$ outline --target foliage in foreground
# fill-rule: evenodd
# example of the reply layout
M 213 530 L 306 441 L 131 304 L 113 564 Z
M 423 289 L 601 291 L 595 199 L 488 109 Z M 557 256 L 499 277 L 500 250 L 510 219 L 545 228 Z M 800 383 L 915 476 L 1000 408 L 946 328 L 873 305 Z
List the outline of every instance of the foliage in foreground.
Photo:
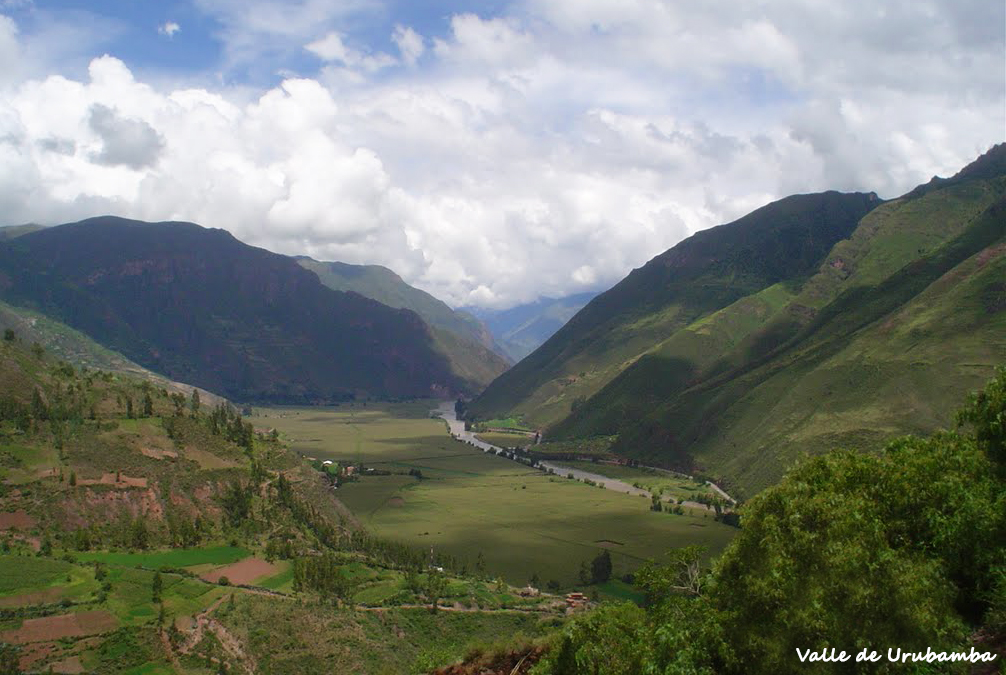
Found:
M 927 439 L 908 437 L 891 442 L 880 456 L 838 451 L 803 462 L 778 485 L 753 498 L 744 511 L 744 528 L 709 574 L 700 572 L 698 549 L 677 550 L 666 565 L 649 565 L 636 577 L 650 599 L 645 612 L 630 605 L 608 606 L 575 621 L 557 637 L 549 653 L 532 671 L 537 674 L 636 673 L 687 675 L 757 673 L 855 672 L 863 664 L 801 663 L 795 650 L 834 648 L 855 654 L 865 647 L 885 656 L 870 672 L 968 672 L 966 663 L 894 664 L 887 661 L 887 648 L 913 652 L 969 651 L 979 630 L 986 638 L 976 651 L 992 650 L 1006 639 L 1006 479 L 1006 368 L 981 393 L 973 396 L 959 416 L 961 431 L 939 433 Z

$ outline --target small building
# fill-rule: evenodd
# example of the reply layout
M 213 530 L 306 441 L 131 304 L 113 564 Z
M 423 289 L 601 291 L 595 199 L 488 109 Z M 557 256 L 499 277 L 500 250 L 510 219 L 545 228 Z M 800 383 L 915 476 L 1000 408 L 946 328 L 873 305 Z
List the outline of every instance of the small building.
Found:
M 566 601 L 568 608 L 572 609 L 582 607 L 586 605 L 589 599 L 581 592 L 573 592 L 566 595 Z

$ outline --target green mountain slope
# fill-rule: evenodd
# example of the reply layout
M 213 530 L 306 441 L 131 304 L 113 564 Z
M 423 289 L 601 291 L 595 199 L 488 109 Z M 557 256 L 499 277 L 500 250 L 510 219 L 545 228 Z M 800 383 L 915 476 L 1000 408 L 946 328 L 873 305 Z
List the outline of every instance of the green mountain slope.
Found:
M 507 369 L 509 364 L 487 328 L 479 320 L 467 313 L 456 311 L 430 294 L 409 285 L 390 269 L 375 265 L 354 265 L 338 262 L 322 262 L 300 256 L 297 261 L 303 267 L 315 273 L 322 284 L 336 291 L 354 292 L 393 308 L 412 310 L 431 327 L 437 350 L 449 360 L 455 374 L 479 390 Z
M 599 391 L 641 356 L 683 328 L 746 297 L 783 282 L 801 279 L 815 271 L 835 243 L 849 236 L 861 218 L 881 202 L 875 194 L 824 193 L 792 196 L 768 205 L 732 223 L 699 232 L 633 272 L 613 288 L 595 298 L 535 352 L 497 379 L 469 407 L 473 415 L 486 418 L 510 413 L 521 414 L 534 425 L 554 424 L 565 417 L 578 403 Z
M 339 400 L 362 394 L 383 397 L 426 396 L 476 390 L 477 386 L 457 376 L 446 358 L 436 349 L 434 336 L 419 316 L 409 310 L 393 309 L 357 294 L 332 291 L 290 258 L 245 245 L 222 230 L 209 230 L 190 223 L 145 223 L 106 216 L 26 234 L 0 246 L 0 298 L 14 305 L 32 308 L 65 323 L 149 369 L 241 401 L 312 402 Z
M 835 245 L 814 276 L 801 285 L 778 286 L 746 298 L 675 333 L 549 431 L 553 439 L 617 433 L 616 451 L 662 464 L 693 467 L 697 464 L 750 494 L 776 481 L 801 452 L 821 452 L 838 446 L 877 448 L 895 434 L 928 432 L 951 423 L 944 413 L 965 393 L 988 379 L 995 365 L 1006 359 L 1006 314 L 1003 310 L 1003 238 L 1006 233 L 1006 178 L 975 170 L 973 164 L 953 178 L 884 204 L 865 217 L 849 238 Z M 1001 145 L 974 164 L 995 169 L 1006 150 Z

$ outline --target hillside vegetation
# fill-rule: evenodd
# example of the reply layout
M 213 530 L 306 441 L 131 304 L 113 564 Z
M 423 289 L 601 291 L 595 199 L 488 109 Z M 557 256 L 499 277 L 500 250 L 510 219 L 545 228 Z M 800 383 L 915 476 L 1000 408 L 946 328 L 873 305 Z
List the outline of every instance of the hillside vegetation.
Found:
M 947 425 L 952 402 L 987 379 L 1006 356 L 1006 306 L 1003 299 L 1006 174 L 1006 146 L 998 146 L 951 179 L 935 180 L 899 199 L 879 204 L 825 250 L 805 275 L 793 274 L 679 325 L 664 324 L 664 335 L 592 394 L 568 401 L 568 394 L 555 393 L 553 409 L 566 408 L 547 430 L 546 439 L 574 443 L 579 439 L 612 437 L 611 450 L 649 463 L 701 472 L 724 479 L 739 495 L 750 495 L 777 481 L 800 454 L 850 446 L 878 450 L 889 438 L 906 433 L 927 433 Z M 579 361 L 584 380 L 621 357 L 625 342 L 613 341 L 611 349 L 598 349 L 590 356 L 558 360 L 566 370 Z M 525 407 L 549 391 L 576 391 L 575 376 L 560 387 L 553 382 L 535 390 L 530 374 L 516 388 L 528 398 L 510 401 L 511 410 L 533 414 Z M 567 343 L 591 339 L 576 317 L 564 330 Z M 477 416 L 500 394 L 494 384 L 470 408 Z M 817 230 L 810 226 L 788 232 L 805 240 Z M 641 298 L 621 313 L 648 311 Z M 751 225 L 747 235 L 757 240 L 762 235 Z M 659 321 L 659 312 L 635 324 Z M 498 381 L 518 376 L 520 365 Z M 646 266 L 677 252 L 681 244 Z M 618 327 L 604 334 L 618 335 Z
M 644 610 L 632 604 L 608 605 L 577 619 L 550 639 L 524 651 L 535 656 L 534 675 L 665 673 L 707 675 L 861 672 L 880 673 L 999 673 L 1006 644 L 1006 501 L 1006 368 L 981 393 L 972 396 L 957 418 L 964 427 L 956 432 L 897 439 L 876 454 L 837 450 L 803 461 L 777 484 L 758 495 L 742 509 L 742 530 L 710 571 L 700 568 L 697 549 L 680 550 L 636 575 L 649 600 Z M 844 663 L 821 660 L 822 651 L 848 654 Z M 855 658 L 864 650 L 878 654 L 869 665 Z
M 337 500 L 320 474 L 287 449 L 270 429 L 256 429 L 227 404 L 206 406 L 197 393 L 171 393 L 135 377 L 73 366 L 7 332 L 0 343 L 0 672 L 209 673 L 328 673 L 335 663 L 352 673 L 424 672 L 504 633 L 539 635 L 561 623 L 552 595 L 524 599 L 503 582 L 474 571 L 474 561 L 376 539 L 359 529 L 352 514 Z M 464 606 L 463 614 L 438 611 L 439 606 Z

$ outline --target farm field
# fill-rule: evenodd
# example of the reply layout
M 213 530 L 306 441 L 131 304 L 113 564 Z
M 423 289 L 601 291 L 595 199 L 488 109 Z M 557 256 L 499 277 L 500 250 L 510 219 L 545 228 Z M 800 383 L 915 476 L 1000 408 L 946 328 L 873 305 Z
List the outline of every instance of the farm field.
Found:
M 525 434 L 518 434 L 494 432 L 481 432 L 475 435 L 478 439 L 495 446 L 507 448 L 512 447 L 526 447 L 534 443 L 534 438 Z
M 702 481 L 682 477 L 678 477 L 650 469 L 625 466 L 600 462 L 572 461 L 562 460 L 561 465 L 613 478 L 664 496 L 688 500 L 697 495 L 714 497 L 715 493 Z
M 275 427 L 295 450 L 311 457 L 359 464 L 395 475 L 361 476 L 357 481 L 343 484 L 336 493 L 367 529 L 380 537 L 453 555 L 473 562 L 482 554 L 488 572 L 515 584 L 525 584 L 534 574 L 543 582 L 554 580 L 566 588 L 577 584 L 580 565 L 604 550 L 611 552 L 616 576 L 634 570 L 647 559 L 658 558 L 672 548 L 694 544 L 707 546 L 710 556 L 719 553 L 737 530 L 714 521 L 711 516 L 656 513 L 649 510 L 650 500 L 620 494 L 546 474 L 509 460 L 484 453 L 447 435 L 443 420 L 427 418 L 435 403 L 429 401 L 420 417 L 421 406 L 392 408 L 375 404 L 323 409 L 256 409 L 252 420 L 256 427 Z M 406 474 L 411 469 L 422 471 L 421 479 Z

